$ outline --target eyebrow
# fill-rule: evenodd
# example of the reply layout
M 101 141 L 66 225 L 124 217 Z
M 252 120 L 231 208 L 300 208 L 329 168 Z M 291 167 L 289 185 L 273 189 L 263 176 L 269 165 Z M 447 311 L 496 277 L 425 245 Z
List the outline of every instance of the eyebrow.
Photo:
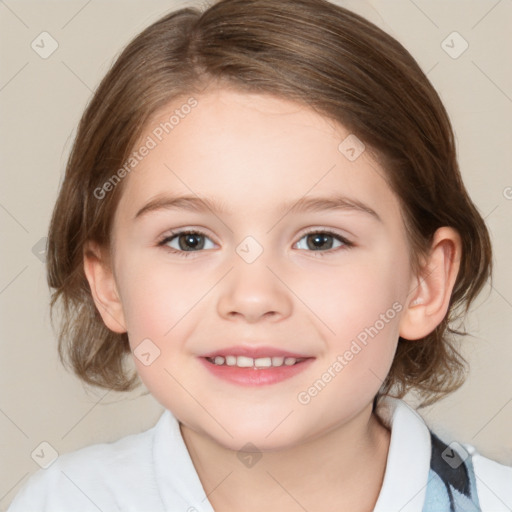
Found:
M 283 203 L 278 210 L 279 214 L 286 215 L 290 213 L 311 212 L 319 212 L 333 210 L 341 210 L 354 211 L 369 214 L 377 220 L 381 222 L 383 221 L 376 211 L 357 199 L 336 195 L 337 196 L 318 197 L 304 196 L 298 200 Z M 157 196 L 152 199 L 140 209 L 135 215 L 134 220 L 140 219 L 151 212 L 166 210 L 180 209 L 197 212 L 211 211 L 217 214 L 229 214 L 233 213 L 226 209 L 224 203 L 218 201 L 212 198 L 193 196 L 175 196 L 166 194 Z

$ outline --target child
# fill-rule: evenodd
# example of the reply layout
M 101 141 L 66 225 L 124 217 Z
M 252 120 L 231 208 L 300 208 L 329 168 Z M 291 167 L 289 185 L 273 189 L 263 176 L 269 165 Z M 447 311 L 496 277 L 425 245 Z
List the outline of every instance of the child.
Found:
M 166 409 L 156 425 L 148 431 L 60 456 L 50 467 L 35 474 L 16 497 L 9 511 L 267 511 L 504 511 L 512 508 L 512 469 L 483 457 L 471 446 L 442 442 L 401 398 L 414 390 L 426 405 L 455 390 L 464 380 L 464 361 L 455 348 L 450 322 L 464 314 L 491 274 L 491 249 L 487 229 L 460 180 L 451 125 L 440 99 L 412 57 L 397 41 L 359 16 L 324 0 L 221 0 L 202 12 L 189 8 L 173 12 L 146 29 L 128 45 L 100 85 L 81 121 L 49 229 L 48 280 L 54 291 L 52 308 L 60 298 L 64 307 L 59 346 L 61 356 L 86 383 L 117 390 L 133 389 L 139 379 Z

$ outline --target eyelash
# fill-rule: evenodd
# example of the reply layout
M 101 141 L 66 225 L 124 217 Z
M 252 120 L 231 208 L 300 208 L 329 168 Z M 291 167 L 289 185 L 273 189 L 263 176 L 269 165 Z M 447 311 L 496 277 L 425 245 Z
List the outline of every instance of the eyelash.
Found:
M 191 253 L 201 252 L 201 250 L 197 251 L 187 251 L 175 250 L 165 245 L 178 236 L 184 234 L 189 234 L 203 236 L 209 238 L 207 234 L 198 230 L 183 230 L 172 232 L 164 237 L 157 245 L 163 248 L 170 253 L 179 255 L 181 257 L 189 257 Z M 340 250 L 348 249 L 354 246 L 354 244 L 335 232 L 325 229 L 317 229 L 302 234 L 301 238 L 299 240 L 309 235 L 318 234 L 325 234 L 331 236 L 345 245 L 341 247 L 324 251 L 306 251 L 316 253 L 315 256 L 323 257 L 327 253 L 331 253 Z

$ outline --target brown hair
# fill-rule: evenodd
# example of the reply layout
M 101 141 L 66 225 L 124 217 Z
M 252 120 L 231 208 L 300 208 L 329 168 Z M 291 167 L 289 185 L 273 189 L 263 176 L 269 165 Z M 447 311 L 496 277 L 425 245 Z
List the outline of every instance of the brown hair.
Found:
M 400 43 L 364 18 L 324 0 L 222 0 L 203 11 L 189 7 L 170 13 L 143 31 L 123 50 L 99 86 L 82 116 L 49 228 L 47 269 L 49 286 L 54 289 L 51 302 L 52 313 L 59 297 L 64 308 L 59 333 L 59 354 L 63 363 L 69 366 L 87 383 L 117 390 L 133 389 L 138 381 L 136 373 L 125 368 L 125 356 L 130 353 L 127 334 L 118 334 L 107 329 L 95 307 L 83 268 L 84 242 L 92 239 L 107 249 L 111 246 L 111 222 L 123 188 L 123 180 L 100 201 L 94 193 L 122 166 L 151 117 L 170 101 L 200 92 L 205 85 L 215 83 L 249 92 L 271 94 L 299 102 L 342 124 L 363 141 L 384 166 L 389 184 L 399 198 L 415 266 L 428 249 L 436 228 L 449 225 L 458 231 L 462 240 L 461 264 L 446 317 L 436 329 L 422 340 L 410 341 L 400 339 L 392 367 L 380 391 L 401 397 L 410 389 L 415 389 L 425 405 L 458 388 L 463 383 L 466 365 L 455 345 L 457 334 L 465 334 L 451 327 L 454 320 L 460 320 L 491 274 L 492 263 L 490 239 L 483 220 L 467 194 L 458 167 L 453 131 L 442 101 L 414 59 Z

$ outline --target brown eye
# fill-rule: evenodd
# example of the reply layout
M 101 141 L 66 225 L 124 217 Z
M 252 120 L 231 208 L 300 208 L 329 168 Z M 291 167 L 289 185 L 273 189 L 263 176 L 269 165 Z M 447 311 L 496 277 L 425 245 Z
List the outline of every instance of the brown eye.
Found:
M 313 232 L 307 233 L 301 238 L 297 244 L 299 249 L 305 249 L 316 252 L 324 252 L 337 249 L 341 247 L 349 247 L 353 245 L 350 242 L 338 234 L 328 231 L 315 231 Z M 306 240 L 305 244 L 300 245 L 302 240 Z
M 177 235 L 179 249 L 187 251 L 190 250 L 198 250 L 203 249 L 205 244 L 203 239 L 201 235 L 194 233 L 188 233 L 184 234 Z
M 203 233 L 196 231 L 182 231 L 173 233 L 169 236 L 166 237 L 157 245 L 169 247 L 172 251 L 177 253 L 194 252 L 212 248 L 213 247 L 207 247 L 209 241 L 213 245 L 210 239 Z

